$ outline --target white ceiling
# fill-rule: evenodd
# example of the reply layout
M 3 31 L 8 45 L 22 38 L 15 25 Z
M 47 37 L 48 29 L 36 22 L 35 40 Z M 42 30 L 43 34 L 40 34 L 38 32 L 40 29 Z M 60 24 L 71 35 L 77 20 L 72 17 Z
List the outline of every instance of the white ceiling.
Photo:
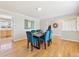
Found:
M 13 12 L 19 13 L 22 14 L 36 18 L 43 19 L 52 17 L 56 16 L 54 17 L 59 16 L 70 14 L 77 13 L 78 11 L 78 2 L 72 1 L 64 1 L 60 2 L 52 1 L 41 1 L 43 2 L 39 1 L 41 2 L 37 1 L 23 1 L 25 2 L 19 1 L 14 2 L 10 1 L 12 2 L 9 1 L 5 2 L 7 1 L 3 2 L 0 1 L 0 8 Z M 36 12 L 36 8 L 37 8 L 40 7 L 42 8 L 42 11 L 38 12 L 37 10 Z

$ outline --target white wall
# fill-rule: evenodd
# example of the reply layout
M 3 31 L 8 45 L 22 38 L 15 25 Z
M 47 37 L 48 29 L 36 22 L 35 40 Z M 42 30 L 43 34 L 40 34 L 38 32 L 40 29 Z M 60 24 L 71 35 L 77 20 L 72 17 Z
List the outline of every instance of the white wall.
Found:
M 63 27 L 64 27 L 62 30 L 62 37 L 67 40 L 78 41 L 79 41 L 79 34 L 78 27 L 79 25 L 77 23 L 79 23 L 79 22 L 77 22 L 78 18 L 77 17 L 79 16 L 75 15 L 77 16 L 74 16 L 71 18 L 64 20 L 63 25 L 64 23 Z
M 12 12 L 1 9 L 0 10 L 0 14 L 5 15 L 9 15 L 13 17 L 13 19 L 12 19 L 14 24 L 13 27 L 13 31 L 14 29 L 13 34 L 14 34 L 13 37 L 14 39 L 12 40 L 16 41 L 22 38 L 25 38 L 26 37 L 26 33 L 27 29 L 25 31 L 24 26 L 24 19 L 32 20 L 36 21 L 35 22 L 34 28 L 37 29 L 39 28 L 39 20 L 31 17 L 29 16 L 24 15 Z
M 50 23 L 51 22 L 47 19 L 48 20 L 44 19 L 46 20 L 40 20 L 40 29 L 41 29 L 45 32 L 47 30 L 48 26 Z
M 55 23 L 55 22 L 58 23 L 58 28 L 55 29 L 54 28 L 52 28 L 54 32 L 54 35 L 58 35 L 58 36 L 61 36 L 61 38 L 68 39 L 68 40 L 79 41 L 79 31 L 76 31 L 75 26 L 72 26 L 75 25 L 73 24 L 75 20 L 75 19 L 77 19 L 78 23 L 77 27 L 78 27 L 78 30 L 79 30 L 79 17 L 78 18 L 76 18 L 77 17 L 77 15 L 68 15 L 68 16 L 61 16 L 61 17 L 57 17 L 57 18 L 51 18 L 51 19 L 49 19 L 48 20 L 46 19 L 46 20 L 41 20 L 42 25 L 44 25 L 44 27 L 40 27 L 42 29 L 42 28 L 46 30 L 47 29 L 47 25 L 48 23 L 50 24 L 53 25 L 53 23 Z M 64 21 L 69 21 L 69 24 L 71 24 L 71 26 L 70 26 L 71 28 L 68 28 L 69 29 L 69 31 L 66 30 L 66 28 L 64 28 L 66 31 L 61 30 L 63 29 L 63 23 Z M 70 22 L 70 20 L 73 20 L 73 21 Z M 73 19 L 74 19 L 74 20 Z M 50 21 L 49 21 L 50 20 Z M 74 28 L 73 27 L 74 27 Z

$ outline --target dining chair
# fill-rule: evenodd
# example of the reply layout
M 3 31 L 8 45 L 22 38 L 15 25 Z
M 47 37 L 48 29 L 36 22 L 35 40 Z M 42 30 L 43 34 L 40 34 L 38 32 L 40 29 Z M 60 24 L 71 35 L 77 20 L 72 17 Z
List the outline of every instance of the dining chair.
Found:
M 51 42 L 52 44 L 52 33 L 53 35 L 52 30 L 48 30 L 49 32 L 49 41 L 48 46 L 49 46 Z
M 44 46 L 45 50 L 46 48 L 46 44 L 49 44 L 49 38 L 50 40 L 49 35 L 50 32 L 48 31 L 46 31 L 44 36 L 40 37 L 42 39 Z
M 41 33 L 42 31 L 43 30 L 40 29 L 36 30 L 37 32 Z
M 36 30 L 31 30 L 32 33 L 36 32 Z
M 49 34 L 49 38 L 52 39 L 52 32 L 51 25 L 49 25 L 47 31 L 51 32 Z
M 36 45 L 37 41 L 37 38 L 32 36 L 34 35 L 29 31 L 26 32 L 27 36 L 27 48 L 29 48 L 29 43 L 31 43 L 31 52 L 33 50 L 33 46 Z

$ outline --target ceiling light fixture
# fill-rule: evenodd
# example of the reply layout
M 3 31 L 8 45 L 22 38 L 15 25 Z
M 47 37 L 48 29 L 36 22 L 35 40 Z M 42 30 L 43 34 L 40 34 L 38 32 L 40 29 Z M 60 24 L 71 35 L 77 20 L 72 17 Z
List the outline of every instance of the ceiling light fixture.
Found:
M 41 11 L 43 9 L 41 8 L 36 8 L 37 11 Z

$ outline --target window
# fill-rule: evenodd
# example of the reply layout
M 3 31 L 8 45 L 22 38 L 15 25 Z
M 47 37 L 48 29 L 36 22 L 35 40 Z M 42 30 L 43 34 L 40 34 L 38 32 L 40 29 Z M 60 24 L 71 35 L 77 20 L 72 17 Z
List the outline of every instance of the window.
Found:
M 25 19 L 24 24 L 25 29 L 34 29 L 34 21 L 28 20 Z
M 79 31 L 79 21 L 77 21 L 77 31 Z
M 76 20 L 72 20 L 74 19 L 70 20 L 65 20 L 63 24 L 63 29 L 61 30 L 66 31 L 76 31 Z

